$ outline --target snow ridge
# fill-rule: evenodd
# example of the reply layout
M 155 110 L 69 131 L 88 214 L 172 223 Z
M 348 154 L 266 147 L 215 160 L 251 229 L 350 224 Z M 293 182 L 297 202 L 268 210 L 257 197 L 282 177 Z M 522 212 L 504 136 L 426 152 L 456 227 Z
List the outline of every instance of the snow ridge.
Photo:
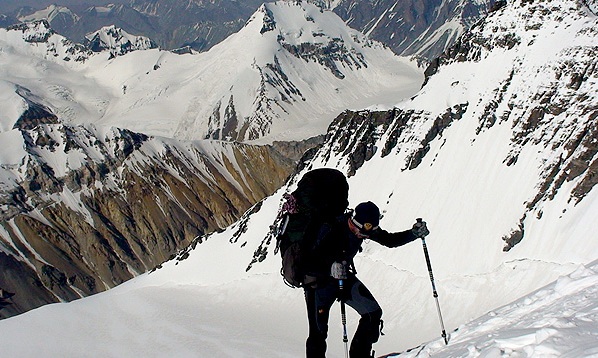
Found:
M 384 357 L 418 358 L 439 357 L 468 357 L 516 355 L 551 357 L 592 357 L 598 355 L 596 324 L 598 320 L 596 296 L 598 292 L 598 261 L 585 265 L 581 265 L 571 274 L 563 276 L 556 281 L 512 303 L 491 311 L 483 316 L 459 327 L 450 337 L 450 345 L 446 346 L 438 340 L 413 349 L 405 353 L 384 355 Z

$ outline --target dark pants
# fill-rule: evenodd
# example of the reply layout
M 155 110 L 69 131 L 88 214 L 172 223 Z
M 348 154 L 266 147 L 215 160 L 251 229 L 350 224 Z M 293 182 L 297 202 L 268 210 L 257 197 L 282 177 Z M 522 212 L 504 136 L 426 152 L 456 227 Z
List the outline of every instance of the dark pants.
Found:
M 342 295 L 346 304 L 357 311 L 361 316 L 357 329 L 351 342 L 350 353 L 350 358 L 370 358 L 372 346 L 378 340 L 382 313 L 380 306 L 366 287 L 356 278 L 350 278 L 345 284 Z M 326 342 L 330 309 L 334 302 L 341 294 L 336 280 L 332 280 L 324 284 L 318 284 L 315 288 L 311 287 L 304 288 L 309 327 L 309 335 L 306 342 L 306 358 L 325 358 Z

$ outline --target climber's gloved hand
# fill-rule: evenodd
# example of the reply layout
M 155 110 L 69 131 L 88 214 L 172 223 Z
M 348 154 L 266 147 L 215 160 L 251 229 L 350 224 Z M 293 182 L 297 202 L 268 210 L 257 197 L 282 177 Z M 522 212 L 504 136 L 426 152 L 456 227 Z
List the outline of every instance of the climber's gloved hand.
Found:
M 348 278 L 347 275 L 347 264 L 344 260 L 343 262 L 334 262 L 331 267 L 331 276 L 336 279 L 339 280 L 345 280 Z
M 413 235 L 418 238 L 423 238 L 429 234 L 430 233 L 427 227 L 426 222 L 421 219 L 422 218 L 418 218 L 416 223 L 413 226 L 411 230 Z

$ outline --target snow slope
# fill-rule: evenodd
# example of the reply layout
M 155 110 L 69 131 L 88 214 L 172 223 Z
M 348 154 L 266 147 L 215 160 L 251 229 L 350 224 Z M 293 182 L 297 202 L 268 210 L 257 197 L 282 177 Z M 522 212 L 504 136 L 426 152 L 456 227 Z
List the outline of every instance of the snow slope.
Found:
M 234 243 L 233 233 L 240 227 L 234 226 L 221 235 L 213 236 L 203 243 L 186 260 L 169 262 L 155 272 L 141 276 L 104 293 L 69 303 L 50 305 L 0 322 L 0 341 L 7 356 L 36 357 L 90 356 L 201 357 L 296 357 L 302 355 L 306 328 L 301 292 L 284 286 L 278 273 L 278 259 L 272 257 L 243 275 L 239 275 L 253 252 L 249 249 L 230 249 L 243 247 L 244 240 L 255 240 L 266 234 L 268 217 L 275 214 L 275 206 L 264 203 L 259 214 L 251 219 L 250 230 Z M 357 264 L 360 274 L 386 310 L 385 334 L 375 348 L 379 354 L 413 347 L 428 339 L 432 341 L 408 353 L 406 357 L 499 357 L 501 351 L 509 356 L 590 357 L 598 353 L 596 334 L 598 326 L 596 291 L 598 280 L 598 263 L 560 265 L 523 260 L 507 262 L 493 272 L 447 277 L 442 271 L 444 261 L 438 249 L 441 236 L 432 232 L 428 243 L 436 273 L 442 307 L 450 337 L 449 347 L 445 347 L 439 335 L 440 330 L 426 273 L 416 274 L 387 265 L 367 254 Z M 339 314 L 332 314 L 329 341 L 329 356 L 342 356 L 343 346 Z M 533 285 L 541 285 L 557 272 L 572 271 L 557 281 L 513 303 L 500 308 L 498 302 L 520 295 Z M 472 321 L 463 309 L 472 305 L 493 308 L 485 316 Z M 348 326 L 351 333 L 356 328 L 357 317 L 349 310 Z M 395 256 L 406 257 L 408 249 L 419 249 L 417 242 L 412 247 L 396 250 Z M 412 259 L 425 268 L 422 254 Z M 504 289 L 504 296 L 498 295 L 491 287 Z M 369 243 L 365 252 L 379 251 Z M 408 283 L 400 282 L 404 275 Z M 384 279 L 377 277 L 381 270 Z
M 592 357 L 598 357 L 598 303 L 596 299 L 598 292 L 598 260 L 585 266 L 581 265 L 571 274 L 563 276 L 556 281 L 510 304 L 491 311 L 483 316 L 460 327 L 451 336 L 450 344 L 446 347 L 440 339 L 415 348 L 408 352 L 400 354 L 390 354 L 389 357 L 415 358 L 442 357 Z

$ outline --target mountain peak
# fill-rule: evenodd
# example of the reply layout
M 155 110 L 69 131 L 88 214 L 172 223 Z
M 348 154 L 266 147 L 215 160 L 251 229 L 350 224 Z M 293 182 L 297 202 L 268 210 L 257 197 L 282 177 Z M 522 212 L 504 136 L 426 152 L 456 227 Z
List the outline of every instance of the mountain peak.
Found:
M 345 77 L 342 68 L 345 64 L 350 68 L 367 66 L 362 51 L 363 46 L 369 46 L 373 45 L 363 34 L 348 28 L 345 24 L 337 15 L 330 11 L 325 11 L 313 4 L 305 2 L 289 1 L 279 1 L 275 3 L 265 3 L 258 11 L 262 16 L 263 25 L 260 31 L 261 35 L 271 32 L 275 34 L 277 43 L 292 55 L 303 60 L 316 62 L 328 69 L 337 77 L 341 79 Z
M 326 43 L 335 38 L 339 38 L 345 41 L 353 40 L 357 40 L 361 42 L 367 42 L 366 36 L 352 29 L 348 28 L 343 20 L 331 11 L 325 10 L 309 2 L 293 1 L 278 1 L 273 3 L 264 3 L 252 17 L 249 22 L 259 19 L 264 23 L 259 33 L 263 34 L 271 31 L 277 34 L 279 41 L 293 45 L 299 45 L 306 42 L 317 43 Z
M 260 140 L 265 137 L 280 139 L 280 134 L 288 139 L 298 140 L 322 134 L 335 115 L 350 106 L 354 100 L 368 98 L 366 106 L 375 104 L 377 96 L 388 89 L 392 78 L 405 80 L 405 74 L 415 82 L 419 81 L 418 71 L 380 44 L 369 41 L 364 35 L 350 28 L 333 12 L 323 10 L 312 3 L 296 1 L 280 1 L 264 4 L 256 11 L 241 30 L 210 50 L 204 57 L 219 58 L 222 65 L 226 63 L 225 58 L 235 58 L 235 69 L 225 74 L 231 81 L 224 94 L 214 102 L 207 115 L 211 119 L 201 135 L 211 138 L 239 140 Z M 174 135 L 189 135 L 191 127 L 198 125 L 190 122 L 181 124 Z M 220 77 L 220 82 L 229 81 Z M 320 93 L 314 98 L 314 91 Z M 248 99 L 246 93 L 253 93 Z M 234 80 L 231 76 L 240 76 Z
M 47 8 L 40 10 L 28 15 L 21 15 L 18 19 L 23 22 L 27 22 L 45 19 L 50 22 L 54 21 L 58 17 L 63 16 L 72 18 L 75 23 L 80 17 L 74 13 L 67 7 L 61 6 L 54 4 L 50 4 Z
M 158 46 L 150 39 L 146 37 L 132 35 L 121 29 L 113 25 L 103 27 L 99 30 L 86 36 L 86 44 L 92 51 L 96 52 L 109 51 L 111 55 L 111 58 L 122 55 L 132 51 L 152 49 Z
M 46 42 L 55 32 L 51 27 L 47 20 L 43 19 L 44 20 L 37 20 L 29 22 L 17 24 L 9 27 L 8 28 L 9 31 L 21 31 L 23 34 L 23 38 L 26 42 L 37 43 Z

